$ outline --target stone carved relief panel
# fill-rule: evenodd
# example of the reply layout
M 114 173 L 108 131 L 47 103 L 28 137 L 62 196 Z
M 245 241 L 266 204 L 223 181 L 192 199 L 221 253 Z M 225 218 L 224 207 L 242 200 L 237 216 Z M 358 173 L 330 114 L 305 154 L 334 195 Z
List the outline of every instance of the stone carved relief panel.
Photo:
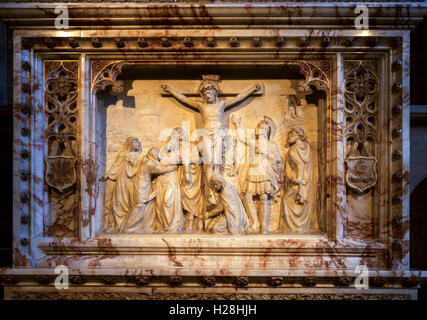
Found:
M 128 85 L 126 81 L 116 84 L 123 65 L 118 62 L 106 63 L 92 74 L 92 92 L 112 85 L 117 101 L 104 99 L 105 127 L 99 129 L 105 139 L 104 167 L 105 171 L 101 180 L 104 196 L 103 231 L 115 233 L 201 233 L 232 234 L 293 233 L 307 234 L 320 233 L 319 194 L 319 132 L 324 129 L 319 121 L 319 106 L 308 102 L 305 97 L 313 93 L 312 86 L 328 90 L 327 64 L 308 64 L 301 68 L 306 79 L 224 80 L 218 74 L 203 74 L 200 80 L 134 80 Z M 123 97 L 135 97 L 130 107 Z M 126 93 L 121 95 L 116 92 L 126 88 Z M 145 130 L 147 126 L 153 129 L 150 133 Z
M 79 117 L 78 102 L 78 75 L 79 65 L 77 61 L 45 61 L 44 68 L 44 123 L 45 155 L 45 172 L 46 194 L 49 214 L 45 215 L 45 220 L 43 224 L 44 233 L 50 236 L 72 237 L 76 235 L 77 230 L 76 226 L 78 209 L 78 196 L 76 186 L 78 179 L 76 167 L 79 135 L 78 124 Z
M 344 61 L 344 108 L 345 130 L 345 150 L 346 154 L 345 163 L 346 167 L 345 180 L 347 187 L 347 205 L 349 210 L 348 229 L 349 234 L 358 234 L 363 237 L 372 237 L 374 212 L 375 186 L 377 182 L 377 165 L 378 125 L 379 121 L 378 114 L 379 85 L 378 78 L 378 61 Z M 355 212 L 356 202 L 360 208 L 365 208 L 363 217 L 356 216 Z M 365 231 L 360 233 L 361 229 Z
M 312 6 L 295 11 L 300 28 L 293 28 L 280 9 L 267 18 L 265 7 L 242 8 L 210 5 L 207 20 L 204 9 L 180 8 L 180 19 L 171 19 L 164 8 L 106 8 L 105 25 L 113 21 L 117 28 L 99 27 L 96 4 L 90 12 L 73 8 L 88 17 L 71 21 L 74 28 L 65 32 L 44 29 L 37 21 L 54 20 L 45 13 L 24 6 L 6 9 L 15 14 L 9 20 L 11 27 L 24 24 L 30 27 L 14 32 L 14 158 L 20 162 L 14 169 L 14 266 L 29 269 L 9 270 L 5 274 L 15 276 L 26 286 L 34 275 L 38 291 L 47 291 L 54 266 L 65 265 L 76 274 L 70 277 L 70 284 L 116 283 L 125 294 L 137 285 L 151 292 L 159 285 L 172 294 L 190 286 L 210 286 L 217 292 L 255 289 L 257 295 L 277 287 L 285 299 L 291 283 L 308 294 L 335 286 L 338 293 L 350 289 L 354 270 L 359 265 L 367 265 L 370 279 L 401 276 L 398 271 L 408 269 L 408 198 L 406 194 L 408 163 L 409 26 L 420 20 L 425 8 L 410 8 L 399 27 L 388 24 L 396 6 L 392 5 L 376 18 L 378 28 L 365 32 L 339 26 L 342 20 L 333 15 L 336 6 L 327 4 L 316 13 Z M 77 143 L 69 147 L 54 135 L 49 142 L 42 126 L 45 109 L 43 88 L 49 74 L 60 66 L 56 61 L 45 61 L 51 70 L 44 71 L 43 59 L 74 59 L 79 75 Z M 381 88 L 376 123 L 377 140 L 356 135 L 345 144 L 344 78 L 355 83 L 377 78 Z M 193 136 L 193 132 L 207 128 L 201 112 L 184 104 L 162 89 L 165 84 L 199 105 L 205 102 L 198 89 L 205 79 L 211 81 L 210 97 L 219 86 L 218 99 L 227 101 L 260 84 L 262 88 L 223 113 L 219 126 L 214 123 L 212 132 Z M 68 172 L 60 180 L 56 174 L 45 175 L 48 158 L 61 157 Z M 373 71 L 362 81 L 348 74 L 347 62 Z M 370 281 L 371 287 L 382 287 L 385 296 L 401 286 L 382 281 Z M 369 147 L 378 164 L 351 161 L 350 157 L 370 157 Z M 355 84 L 350 89 L 348 101 L 361 100 Z M 372 69 L 361 59 L 377 60 L 379 65 Z M 348 26 L 353 25 L 344 9 L 340 10 Z M 71 155 L 75 149 L 75 184 Z M 203 163 L 210 155 L 220 163 Z M 348 171 L 352 187 L 346 187 L 345 176 Z M 365 171 L 372 173 L 364 180 L 358 176 Z M 136 275 L 139 280 L 127 279 L 128 273 Z M 65 68 L 71 71 L 70 61 L 63 61 Z M 163 21 L 172 27 L 165 33 Z M 282 76 L 270 76 L 280 68 Z M 199 275 L 210 279 L 197 283 Z M 239 127 L 244 133 L 244 139 L 238 137 Z M 223 283 L 223 275 L 234 278 Z M 271 288 L 259 282 L 271 281 Z M 308 298 L 290 294 L 288 298 Z M 358 296 L 371 298 L 368 292 Z M 393 180 L 400 173 L 402 181 Z

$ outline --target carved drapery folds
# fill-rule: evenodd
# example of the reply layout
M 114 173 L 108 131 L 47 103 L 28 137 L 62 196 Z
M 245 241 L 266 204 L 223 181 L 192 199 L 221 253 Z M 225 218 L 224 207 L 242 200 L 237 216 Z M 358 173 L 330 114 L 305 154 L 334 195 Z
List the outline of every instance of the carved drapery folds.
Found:
M 75 166 L 77 149 L 76 149 L 78 130 L 77 126 L 78 114 L 77 98 L 78 96 L 78 62 L 49 62 L 45 64 L 45 112 L 46 126 L 45 132 L 48 148 L 47 152 L 45 180 L 48 185 L 61 193 L 73 186 L 76 182 L 76 171 Z
M 377 141 L 378 109 L 378 82 L 377 73 L 378 65 L 376 61 L 346 61 L 344 65 L 344 97 L 345 101 L 344 106 L 345 128 L 346 158 L 346 173 L 345 178 L 347 186 L 355 192 L 361 193 L 375 186 L 377 180 L 376 165 L 377 161 L 375 148 Z

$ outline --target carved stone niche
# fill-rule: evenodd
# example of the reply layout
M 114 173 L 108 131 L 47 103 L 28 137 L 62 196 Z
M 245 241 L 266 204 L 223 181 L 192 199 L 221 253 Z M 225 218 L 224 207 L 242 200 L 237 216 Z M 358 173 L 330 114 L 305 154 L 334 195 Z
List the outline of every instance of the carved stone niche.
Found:
M 385 10 L 373 15 L 379 29 L 369 30 L 369 38 L 345 19 L 346 29 L 336 23 L 336 8 L 325 2 L 321 11 L 298 7 L 293 13 L 302 17 L 300 27 L 289 26 L 280 14 L 266 18 L 265 10 L 276 13 L 267 3 L 255 5 L 250 16 L 243 4 L 203 6 L 213 17 L 203 21 L 185 6 L 181 20 L 188 24 L 163 32 L 154 23 L 176 23 L 152 7 L 159 19 L 152 19 L 144 5 L 135 4 L 141 20 L 129 20 L 128 8 L 116 10 L 106 2 L 105 19 L 127 24 L 102 30 L 92 27 L 97 17 L 92 10 L 82 10 L 80 2 L 72 5 L 70 17 L 77 11 L 86 18 L 73 20 L 73 30 L 48 32 L 43 25 L 14 33 L 14 106 L 15 110 L 14 177 L 14 268 L 0 271 L 7 279 L 6 298 L 56 297 L 50 284 L 56 265 L 67 265 L 73 278 L 68 297 L 112 298 L 133 297 L 160 288 L 159 298 L 178 297 L 182 286 L 191 289 L 185 297 L 203 297 L 214 290 L 231 299 L 266 296 L 287 299 L 356 297 L 415 298 L 417 282 L 393 282 L 391 278 L 425 278 L 425 272 L 409 270 L 409 219 L 407 187 L 409 143 L 408 90 L 409 29 L 387 25 L 392 11 Z M 375 291 L 360 291 L 354 280 L 361 274 L 388 280 Z M 10 24 L 34 23 L 42 13 L 21 4 L 14 15 L 25 17 L 24 21 L 11 19 Z M 407 23 L 417 20 L 426 7 L 420 6 L 415 11 L 409 6 L 410 17 L 402 17 Z M 313 35 L 312 24 L 326 19 L 320 36 Z M 143 35 L 130 26 L 136 21 L 145 27 Z M 276 25 L 277 34 L 257 23 L 262 20 L 264 25 Z M 354 12 L 353 4 L 347 4 L 341 13 Z M 230 16 L 236 17 L 232 27 L 228 26 Z M 391 67 L 399 59 L 402 68 Z M 100 289 L 91 291 L 94 280 Z M 400 106 L 400 112 L 392 111 L 393 106 Z M 185 29 L 193 23 L 198 29 Z
M 330 80 L 330 60 L 320 62 L 315 61 L 285 62 L 278 66 L 263 66 L 262 73 L 247 66 L 187 67 L 169 67 L 167 72 L 160 66 L 147 66 L 143 62 L 109 61 L 93 61 L 92 65 L 96 71 L 92 72 L 92 90 L 98 94 L 96 133 L 98 180 L 95 187 L 99 193 L 96 209 L 96 232 L 118 236 L 124 234 L 211 235 L 301 234 L 323 236 L 325 232 L 324 198 L 321 190 L 325 177 L 320 168 L 324 167 L 325 152 L 324 143 L 328 88 Z

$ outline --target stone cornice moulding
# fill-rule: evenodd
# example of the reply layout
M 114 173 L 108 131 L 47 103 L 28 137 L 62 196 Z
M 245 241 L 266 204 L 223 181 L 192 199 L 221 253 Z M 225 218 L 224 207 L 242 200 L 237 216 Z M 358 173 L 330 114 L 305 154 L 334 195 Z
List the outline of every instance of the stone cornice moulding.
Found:
M 372 241 L 369 245 L 347 240 L 339 242 L 332 242 L 318 237 L 309 239 L 300 239 L 296 237 L 279 237 L 270 241 L 272 247 L 263 247 L 264 240 L 260 238 L 249 239 L 245 237 L 240 239 L 225 237 L 208 238 L 199 236 L 198 240 L 199 246 L 194 246 L 192 237 L 181 238 L 167 237 L 158 238 L 150 235 L 144 235 L 134 239 L 124 236 L 91 239 L 80 243 L 74 239 L 61 239 L 45 238 L 37 242 L 37 246 L 47 255 L 88 255 L 92 254 L 99 255 L 117 254 L 126 255 L 138 254 L 147 255 L 169 255 L 171 250 L 178 256 L 192 255 L 196 253 L 200 255 L 219 255 L 244 256 L 248 255 L 255 256 L 286 256 L 300 253 L 311 256 L 328 256 L 332 255 L 343 256 L 359 256 L 362 252 L 365 257 L 378 255 L 384 251 L 384 244 Z M 221 246 L 225 239 L 232 242 Z M 174 242 L 174 246 L 167 246 L 169 242 Z
M 306 270 L 280 270 L 257 272 L 226 269 L 226 273 L 194 270 L 172 269 L 154 272 L 150 269 L 128 269 L 124 270 L 112 269 L 82 269 L 74 270 L 70 267 L 69 272 L 70 287 L 63 291 L 54 288 L 53 283 L 58 275 L 51 269 L 34 269 L 30 270 L 20 269 L 0 270 L 0 284 L 5 287 L 5 298 L 18 300 L 51 299 L 82 299 L 99 300 L 124 299 L 128 300 L 165 299 L 189 299 L 262 300 L 269 299 L 292 300 L 298 299 L 309 300 L 341 299 L 362 300 L 378 299 L 383 300 L 411 300 L 417 297 L 417 290 L 426 279 L 426 272 L 396 271 L 392 272 L 381 270 L 369 270 L 369 287 L 362 290 L 356 286 L 359 273 L 353 272 Z
M 11 290 L 7 294 L 7 299 L 20 300 L 42 300 L 46 299 L 53 300 L 197 300 L 226 300 L 230 301 L 239 300 L 410 300 L 415 299 L 416 294 L 409 290 L 402 292 L 390 293 L 360 294 L 359 292 L 337 293 L 330 292 L 326 293 L 296 293 L 276 294 L 254 293 L 159 293 L 154 294 L 143 292 L 131 293 L 109 292 L 95 292 L 91 291 L 67 292 L 65 293 L 56 291 L 50 292 L 40 292 L 36 290 L 29 292 L 23 292 Z
M 14 27 L 40 26 L 53 28 L 56 17 L 55 8 L 61 4 L 68 8 L 71 28 L 90 26 L 133 26 L 144 27 L 160 25 L 164 28 L 209 26 L 214 29 L 241 26 L 252 28 L 264 27 L 285 28 L 292 29 L 299 27 L 321 29 L 354 28 L 354 20 L 359 15 L 355 13 L 356 4 L 352 1 L 321 2 L 311 1 L 307 2 L 293 1 L 265 1 L 255 2 L 233 1 L 161 1 L 151 2 L 147 0 L 135 1 L 88 1 L 83 2 L 69 1 L 57 2 L 45 1 L 31 2 L 25 1 L 3 1 L 0 5 L 0 19 Z M 369 7 L 369 29 L 405 29 L 412 28 L 427 15 L 427 3 L 419 1 L 396 1 L 392 2 L 359 2 Z M 99 2 L 103 4 L 101 20 L 99 8 Z
M 164 283 L 171 283 L 171 277 L 179 277 L 179 283 L 174 284 L 180 286 L 206 286 L 206 277 L 213 278 L 210 285 L 214 287 L 216 283 L 234 283 L 235 286 L 239 286 L 238 278 L 245 278 L 245 286 L 254 287 L 279 287 L 283 284 L 293 285 L 295 287 L 328 287 L 332 284 L 336 287 L 348 286 L 354 288 L 354 280 L 360 274 L 356 271 L 344 270 L 317 270 L 313 269 L 299 270 L 286 269 L 266 270 L 250 269 L 244 270 L 227 268 L 226 270 L 204 270 L 185 268 L 166 268 L 162 269 L 140 268 L 128 268 L 124 269 L 110 268 L 97 269 L 91 268 L 87 269 L 68 267 L 71 283 L 81 285 L 87 282 L 95 282 L 107 284 L 114 286 L 131 286 L 137 277 L 146 277 L 145 282 L 138 285 L 148 285 L 152 287 L 164 287 Z M 387 282 L 387 286 L 406 288 L 416 287 L 427 280 L 427 273 L 423 271 L 392 271 L 377 269 L 369 269 L 365 275 L 370 278 L 370 287 L 383 287 Z M 54 269 L 37 268 L 35 269 L 0 269 L 0 284 L 5 286 L 22 284 L 26 286 L 33 282 L 44 285 L 49 285 L 58 276 Z M 82 281 L 73 281 L 72 277 L 80 277 Z
M 350 277 L 359 275 L 356 270 L 340 269 L 267 269 L 251 268 L 244 270 L 240 268 L 212 269 L 203 271 L 199 269 L 185 268 L 171 268 L 167 266 L 160 269 L 155 269 L 148 267 L 110 268 L 92 268 L 76 267 L 68 266 L 69 275 L 94 276 L 101 276 L 105 275 L 118 276 L 126 276 L 145 275 L 163 277 L 161 276 L 178 275 L 183 277 L 202 276 L 208 274 L 217 277 L 229 277 L 236 276 L 259 277 L 279 276 L 293 278 L 302 278 L 308 276 L 323 278 L 335 278 L 345 276 Z M 371 278 L 377 277 L 390 278 L 405 278 L 418 277 L 427 281 L 427 271 L 413 270 L 387 270 L 375 268 L 370 268 L 366 271 L 366 275 Z M 0 268 L 0 276 L 4 276 L 13 275 L 23 277 L 27 276 L 44 275 L 42 276 L 56 275 L 54 268 L 33 268 L 29 269 L 25 268 Z M 195 270 L 199 271 L 196 274 Z

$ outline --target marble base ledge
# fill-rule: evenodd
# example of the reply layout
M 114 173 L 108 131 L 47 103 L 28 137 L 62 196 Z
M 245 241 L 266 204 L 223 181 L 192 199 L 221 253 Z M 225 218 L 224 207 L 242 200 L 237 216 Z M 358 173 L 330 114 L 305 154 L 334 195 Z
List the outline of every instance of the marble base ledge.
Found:
M 110 300 L 118 299 L 135 300 L 174 300 L 207 299 L 230 300 L 296 300 L 416 300 L 418 288 L 422 281 L 427 281 L 427 273 L 418 271 L 401 271 L 373 270 L 369 272 L 369 288 L 359 289 L 355 286 L 357 275 L 344 270 L 283 270 L 279 273 L 268 272 L 263 276 L 258 273 L 246 272 L 244 276 L 236 270 L 227 276 L 214 276 L 205 271 L 189 273 L 169 270 L 169 274 L 160 270 L 124 269 L 70 269 L 69 274 L 69 285 L 68 289 L 57 290 L 54 283 L 57 276 L 52 269 L 0 269 L 0 279 L 4 289 L 4 298 L 10 300 L 39 300 L 49 299 L 72 300 L 84 299 L 97 300 L 105 299 Z
M 204 288 L 175 288 L 131 287 L 105 286 L 94 287 L 86 286 L 75 286 L 71 287 L 67 290 L 58 290 L 53 286 L 9 286 L 5 288 L 4 296 L 6 300 L 417 300 L 417 289 L 366 289 L 344 288 L 275 288 L 268 291 L 262 290 L 257 290 L 257 288 L 226 288 L 222 287 Z

